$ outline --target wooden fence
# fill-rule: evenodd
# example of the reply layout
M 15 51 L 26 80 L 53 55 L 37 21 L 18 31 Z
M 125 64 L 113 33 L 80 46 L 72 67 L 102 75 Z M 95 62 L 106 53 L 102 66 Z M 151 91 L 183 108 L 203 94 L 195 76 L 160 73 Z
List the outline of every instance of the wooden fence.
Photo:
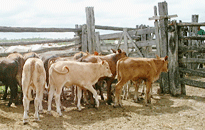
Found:
M 60 55 L 66 56 L 70 56 L 79 51 L 87 51 L 91 53 L 97 51 L 103 54 L 107 54 L 112 53 L 108 50 L 112 49 L 116 49 L 120 48 L 127 52 L 128 56 L 137 57 L 155 57 L 156 54 L 163 58 L 168 54 L 169 60 L 169 73 L 162 73 L 159 81 L 160 85 L 160 89 L 162 93 L 170 93 L 174 95 L 186 94 L 185 88 L 185 84 L 201 87 L 205 87 L 204 83 L 197 81 L 193 81 L 185 78 L 185 72 L 194 75 L 205 76 L 205 72 L 199 72 L 195 70 L 197 65 L 200 63 L 205 63 L 205 61 L 203 58 L 199 58 L 198 53 L 204 53 L 204 47 L 198 45 L 199 41 L 205 40 L 202 36 L 200 37 L 196 35 L 196 28 L 199 26 L 205 26 L 205 23 L 197 23 L 193 20 L 191 23 L 187 23 L 172 21 L 172 23 L 168 22 L 170 18 L 177 17 L 177 15 L 168 15 L 168 8 L 166 2 L 159 2 L 158 5 L 158 12 L 157 10 L 157 6 L 154 6 L 154 16 L 148 19 L 150 20 L 154 20 L 154 27 L 149 27 L 144 25 L 140 25 L 133 28 L 112 27 L 110 26 L 95 25 L 94 8 L 92 7 L 86 7 L 86 24 L 82 25 L 76 25 L 75 28 L 37 28 L 5 27 L 0 27 L 0 32 L 75 32 L 74 38 L 68 39 L 42 41 L 26 42 L 22 42 L 0 43 L 0 46 L 28 45 L 35 44 L 53 43 L 64 42 L 72 42 L 75 44 L 70 44 L 62 47 L 45 49 L 36 51 L 37 53 L 46 52 L 44 51 L 63 50 L 74 48 L 72 47 L 78 48 L 77 51 L 61 54 Z M 100 33 L 95 31 L 98 29 L 103 30 L 110 30 L 119 31 L 118 33 L 106 34 L 100 35 Z M 7 53 L 0 53 L 0 56 L 7 56 Z M 156 13 L 159 12 L 159 15 Z M 194 41 L 199 40 L 196 42 Z
M 201 35 L 198 34 L 198 28 L 201 26 L 205 26 L 205 23 L 198 23 L 198 15 L 192 15 L 192 22 L 188 23 L 182 22 L 181 20 L 178 24 L 176 21 L 172 21 L 172 22 L 169 26 L 169 40 L 168 47 L 170 59 L 169 66 L 170 88 L 171 93 L 174 95 L 178 95 L 180 94 L 185 95 L 186 93 L 185 85 L 188 85 L 196 87 L 205 88 L 205 82 L 192 79 L 188 78 L 188 76 L 198 76 L 205 77 L 205 72 L 203 68 L 203 64 L 205 63 L 204 55 L 205 51 L 204 40 L 205 40 L 205 36 Z

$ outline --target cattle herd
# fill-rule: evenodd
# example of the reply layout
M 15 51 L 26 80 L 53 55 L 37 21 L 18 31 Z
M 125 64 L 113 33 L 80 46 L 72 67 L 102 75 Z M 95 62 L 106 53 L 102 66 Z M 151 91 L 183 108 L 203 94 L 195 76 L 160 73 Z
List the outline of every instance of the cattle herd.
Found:
M 94 106 L 99 107 L 99 103 L 97 89 L 99 89 L 102 101 L 104 98 L 101 88 L 103 82 L 106 82 L 107 86 L 107 102 L 110 106 L 112 102 L 112 97 L 111 86 L 114 81 L 118 81 L 115 87 L 115 94 L 114 107 L 122 106 L 121 95 L 123 86 L 130 81 L 135 85 L 135 94 L 134 99 L 137 103 L 139 99 L 138 91 L 139 85 L 144 81 L 146 86 L 145 101 L 145 105 L 151 102 L 151 96 L 150 91 L 152 87 L 152 83 L 158 79 L 161 72 L 168 72 L 168 57 L 161 58 L 157 56 L 156 58 L 139 58 L 127 57 L 125 52 L 119 49 L 118 51 L 112 49 L 113 53 L 108 55 L 100 55 L 96 52 L 93 54 L 82 52 L 77 53 L 72 57 L 59 57 L 51 54 L 39 55 L 33 52 L 22 55 L 16 52 L 12 53 L 6 57 L 2 57 L 0 60 L 0 81 L 5 85 L 5 89 L 3 97 L 4 101 L 7 97 L 7 90 L 9 86 L 11 94 L 8 105 L 9 106 L 13 103 L 17 104 L 23 101 L 24 111 L 23 120 L 24 124 L 28 123 L 28 114 L 30 101 L 34 100 L 35 112 L 34 117 L 37 122 L 39 119 L 39 114 L 43 109 L 42 103 L 44 91 L 48 92 L 48 113 L 50 113 L 53 96 L 55 97 L 56 109 L 59 116 L 62 116 L 61 109 L 60 96 L 64 87 L 74 86 L 76 89 L 77 108 L 81 111 L 81 101 L 82 95 L 88 94 L 91 100 L 95 100 Z M 18 95 L 18 85 L 22 89 L 22 93 L 20 97 Z M 87 100 L 86 96 L 82 96 Z

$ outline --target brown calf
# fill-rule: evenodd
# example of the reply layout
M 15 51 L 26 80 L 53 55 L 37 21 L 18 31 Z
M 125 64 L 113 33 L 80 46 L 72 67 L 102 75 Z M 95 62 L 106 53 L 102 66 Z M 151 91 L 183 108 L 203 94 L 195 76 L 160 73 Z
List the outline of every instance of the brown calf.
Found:
M 157 58 L 129 58 L 131 57 L 124 58 L 118 61 L 117 64 L 117 75 L 118 83 L 116 84 L 115 95 L 115 102 L 114 106 L 120 105 L 121 106 L 122 104 L 120 96 L 121 94 L 121 90 L 123 86 L 127 81 L 131 80 L 135 82 L 138 82 L 139 79 L 141 79 L 145 81 L 146 87 L 145 104 L 147 105 L 147 103 L 151 103 L 150 93 L 150 89 L 152 85 L 152 83 L 158 79 L 162 71 L 163 72 L 167 72 L 168 70 L 168 59 L 167 55 L 165 58 L 159 58 L 157 55 Z M 136 87 L 138 87 L 137 84 Z

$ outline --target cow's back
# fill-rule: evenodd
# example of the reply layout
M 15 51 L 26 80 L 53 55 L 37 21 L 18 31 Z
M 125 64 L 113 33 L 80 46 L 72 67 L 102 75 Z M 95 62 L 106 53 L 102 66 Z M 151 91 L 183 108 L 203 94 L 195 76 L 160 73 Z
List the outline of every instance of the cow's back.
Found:
M 34 86 L 36 83 L 44 83 L 46 79 L 46 73 L 44 67 L 44 65 L 41 59 L 37 58 L 29 58 L 25 63 L 23 69 L 23 80 L 27 80 L 27 83 L 28 81 L 31 85 L 33 82 Z
M 144 79 L 148 79 L 153 76 L 156 72 L 155 66 L 152 62 L 154 61 L 148 59 L 138 58 L 131 58 L 127 57 L 122 59 L 117 62 L 117 71 L 118 79 L 120 79 L 122 77 L 126 79 L 134 80 L 139 78 Z

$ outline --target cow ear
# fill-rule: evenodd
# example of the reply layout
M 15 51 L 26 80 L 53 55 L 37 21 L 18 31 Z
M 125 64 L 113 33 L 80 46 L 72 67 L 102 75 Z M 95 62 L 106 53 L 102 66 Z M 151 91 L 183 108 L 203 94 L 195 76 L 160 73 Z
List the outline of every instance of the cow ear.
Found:
M 161 59 L 160 58 L 157 54 L 156 57 L 157 59 Z
M 168 60 L 168 56 L 165 56 L 164 60 L 167 61 Z
M 118 49 L 118 53 L 121 53 L 122 52 L 121 49 Z
M 116 53 L 116 50 L 112 49 L 110 49 L 114 52 L 112 53 Z
M 97 51 L 94 51 L 94 55 L 99 55 Z

